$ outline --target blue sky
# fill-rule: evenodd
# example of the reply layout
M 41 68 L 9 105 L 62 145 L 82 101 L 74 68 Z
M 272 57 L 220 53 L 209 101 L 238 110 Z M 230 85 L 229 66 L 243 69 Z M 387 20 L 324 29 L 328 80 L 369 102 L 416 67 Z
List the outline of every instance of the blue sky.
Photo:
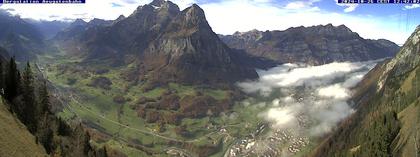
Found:
M 334 25 L 344 24 L 365 38 L 375 39 L 384 38 L 402 44 L 420 22 L 420 5 L 372 4 L 347 5 L 337 4 L 335 0 L 173 0 L 173 2 L 178 4 L 182 10 L 195 2 L 205 10 L 207 19 L 215 32 L 222 34 L 231 34 L 237 31 L 243 32 L 254 29 L 263 30 L 283 30 L 292 27 L 304 26 L 323 25 L 330 23 Z M 88 20 L 95 18 L 110 19 L 115 19 L 122 14 L 128 16 L 140 5 L 148 4 L 153 0 L 86 0 L 87 4 L 65 5 L 50 4 L 48 5 L 31 4 L 33 5 L 4 5 L 0 6 L 1 9 L 6 9 L 11 13 L 26 18 L 30 18 L 46 20 L 73 20 L 77 18 Z

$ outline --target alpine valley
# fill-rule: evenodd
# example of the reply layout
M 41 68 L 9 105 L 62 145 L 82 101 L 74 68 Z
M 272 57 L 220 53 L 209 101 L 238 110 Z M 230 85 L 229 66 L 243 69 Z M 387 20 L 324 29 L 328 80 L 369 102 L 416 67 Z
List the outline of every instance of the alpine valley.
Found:
M 0 86 L 2 90 L 0 108 L 0 156 L 79 156 L 102 157 L 175 156 L 195 157 L 284 156 L 415 156 L 419 153 L 418 138 L 420 115 L 419 101 L 420 75 L 420 27 L 417 28 L 402 47 L 386 39 L 373 40 L 363 38 L 344 25 L 335 26 L 331 24 L 306 27 L 297 27 L 279 31 L 260 31 L 238 32 L 231 35 L 217 35 L 207 21 L 204 10 L 195 4 L 182 10 L 173 2 L 164 0 L 154 0 L 150 3 L 140 6 L 127 17 L 122 15 L 114 20 L 93 19 L 89 21 L 77 19 L 71 22 L 24 19 L 0 10 Z

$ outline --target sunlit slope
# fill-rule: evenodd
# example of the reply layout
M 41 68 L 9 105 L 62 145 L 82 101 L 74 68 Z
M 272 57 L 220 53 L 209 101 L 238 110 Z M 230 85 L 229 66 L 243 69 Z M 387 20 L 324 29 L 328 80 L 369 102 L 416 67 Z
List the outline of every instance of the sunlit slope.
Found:
M 393 153 L 395 154 L 399 154 L 402 156 L 412 157 L 416 156 L 416 153 L 418 153 L 418 133 L 420 132 L 419 127 L 420 107 L 418 102 L 412 104 L 401 112 L 399 117 L 401 121 L 402 125 L 400 132 L 393 144 L 394 148 L 395 148 Z
M 14 115 L 10 113 L 2 99 L 0 101 L 0 156 L 3 157 L 40 157 L 47 156 L 44 149 L 41 145 L 37 144 L 35 138 L 26 128 Z
M 418 134 L 419 130 L 420 106 L 420 66 L 420 26 L 416 30 L 407 41 L 395 58 L 378 66 L 367 75 L 360 85 L 365 88 L 356 88 L 357 92 L 356 98 L 358 111 L 350 118 L 343 122 L 341 126 L 311 155 L 314 156 L 338 156 L 342 157 L 351 156 L 391 156 L 414 157 L 418 155 L 420 151 Z

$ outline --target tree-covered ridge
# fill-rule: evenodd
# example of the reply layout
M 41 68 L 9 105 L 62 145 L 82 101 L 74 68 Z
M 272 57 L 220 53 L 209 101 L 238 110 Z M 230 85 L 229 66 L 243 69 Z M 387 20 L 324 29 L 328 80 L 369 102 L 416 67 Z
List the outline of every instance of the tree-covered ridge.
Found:
M 36 143 L 40 143 L 45 148 L 46 152 L 52 156 L 107 156 L 101 151 L 96 151 L 91 147 L 89 135 L 80 124 L 72 127 L 51 112 L 50 96 L 46 81 L 42 78 L 37 78 L 32 70 L 31 64 L 27 63 L 23 70 L 22 75 L 15 61 L 15 58 L 12 58 L 8 61 L 0 61 L 0 83 L 1 95 L 6 101 L 11 112 L 15 114 L 20 121 L 27 127 L 28 131 L 36 137 Z

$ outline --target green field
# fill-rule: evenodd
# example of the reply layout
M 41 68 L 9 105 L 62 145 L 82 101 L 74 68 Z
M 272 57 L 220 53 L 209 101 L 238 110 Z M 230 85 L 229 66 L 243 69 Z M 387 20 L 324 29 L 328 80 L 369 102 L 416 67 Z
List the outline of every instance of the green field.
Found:
M 67 105 L 58 115 L 67 120 L 81 120 L 95 129 L 106 134 L 111 135 L 112 138 L 105 141 L 98 141 L 94 143 L 101 146 L 105 145 L 120 151 L 129 156 L 135 156 L 144 152 L 128 145 L 133 144 L 131 141 L 137 141 L 137 145 L 144 147 L 160 156 L 166 154 L 164 150 L 173 147 L 183 150 L 194 155 L 194 151 L 191 147 L 213 146 L 218 147 L 217 153 L 212 153 L 213 156 L 222 156 L 230 144 L 238 138 L 248 135 L 255 130 L 257 125 L 261 120 L 256 116 L 263 108 L 247 107 L 242 104 L 238 103 L 234 106 L 231 112 L 223 114 L 217 117 L 206 117 L 197 119 L 185 118 L 182 120 L 180 125 L 185 126 L 191 136 L 185 137 L 176 134 L 175 130 L 178 126 L 168 124 L 164 124 L 165 130 L 159 133 L 156 129 L 158 125 L 154 123 L 146 123 L 144 119 L 138 117 L 136 111 L 129 107 L 135 104 L 137 99 L 141 97 L 156 98 L 160 96 L 166 91 L 175 91 L 179 97 L 193 95 L 198 91 L 217 100 L 222 100 L 228 97 L 228 91 L 216 89 L 202 88 L 171 83 L 167 86 L 159 87 L 146 91 L 143 89 L 147 84 L 143 82 L 135 83 L 122 79 L 122 72 L 126 71 L 131 66 L 121 67 L 100 67 L 108 70 L 104 73 L 98 74 L 91 70 L 99 67 L 89 67 L 92 69 L 83 69 L 78 67 L 79 60 L 70 58 L 71 59 L 59 55 L 53 56 L 40 56 L 40 65 L 46 68 L 44 72 L 48 78 L 61 92 L 60 97 L 68 101 Z M 105 77 L 112 82 L 109 89 L 105 89 L 100 87 L 90 86 L 92 80 L 99 77 Z M 116 96 L 122 96 L 127 100 L 123 103 L 117 103 L 112 99 Z M 167 144 L 171 141 L 183 143 L 184 145 L 179 145 Z M 227 132 L 221 133 L 219 128 L 225 128 Z M 67 66 L 72 68 L 61 68 Z

